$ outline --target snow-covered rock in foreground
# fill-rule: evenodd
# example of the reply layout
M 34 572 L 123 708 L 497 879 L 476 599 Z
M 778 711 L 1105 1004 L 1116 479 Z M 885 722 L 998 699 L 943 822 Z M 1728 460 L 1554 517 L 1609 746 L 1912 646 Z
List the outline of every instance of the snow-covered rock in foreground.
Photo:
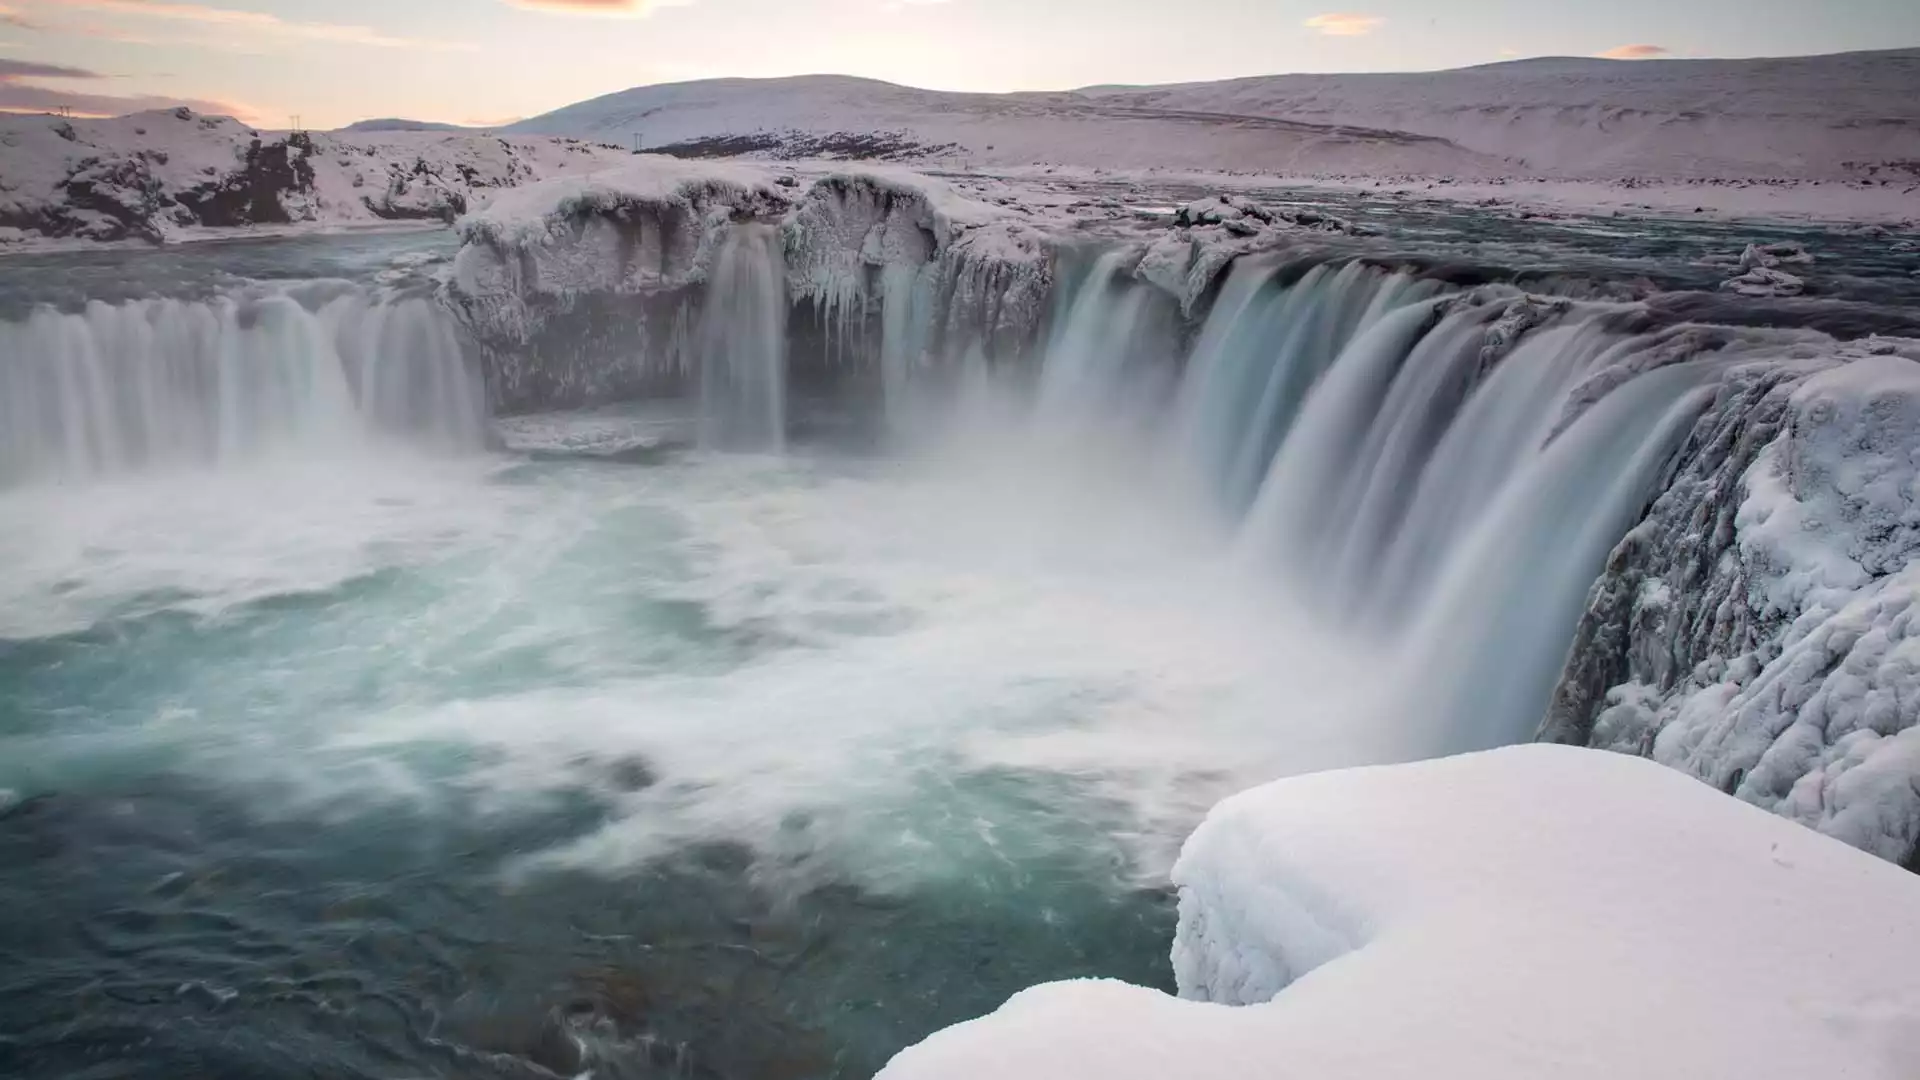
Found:
M 1329 773 L 1281 781 L 1223 801 L 1187 843 L 1174 875 L 1182 891 L 1174 957 L 1182 999 L 1116 982 L 1053 983 L 1020 993 L 993 1015 L 943 1031 L 897 1056 L 881 1075 L 889 1080 L 1222 1077 L 1525 1080 L 1688 1080 L 1807 1076 L 1907 1080 L 1920 1072 L 1920 879 L 1640 759 L 1573 748 L 1535 745 L 1425 763 Z
M 1650 755 L 1720 788 L 1891 860 L 1920 869 L 1920 342 L 1873 339 L 1827 353 L 1731 371 L 1683 454 L 1677 474 L 1643 522 L 1620 543 L 1595 589 L 1543 730 L 1542 737 Z

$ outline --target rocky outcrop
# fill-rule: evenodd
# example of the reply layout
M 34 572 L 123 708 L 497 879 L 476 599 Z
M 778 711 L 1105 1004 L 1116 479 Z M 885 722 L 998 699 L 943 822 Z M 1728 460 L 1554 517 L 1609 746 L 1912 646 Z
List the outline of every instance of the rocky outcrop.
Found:
M 587 404 L 677 389 L 689 369 L 692 334 L 713 260 L 730 229 L 742 222 L 780 223 L 788 300 L 808 316 L 792 343 L 790 366 L 798 378 L 823 368 L 907 371 L 977 351 L 991 359 L 1017 356 L 1036 338 L 1045 319 L 1051 286 L 1051 250 L 1046 233 L 1013 211 L 961 197 L 937 181 L 904 173 L 860 171 L 826 175 L 803 189 L 794 177 L 765 167 L 701 164 L 648 155 L 621 169 L 534 185 L 502 196 L 458 224 L 464 241 L 445 295 L 486 351 L 497 406 L 509 411 Z
M 725 167 L 685 165 L 672 159 L 648 158 L 627 168 L 550 181 L 500 195 L 485 210 L 460 220 L 463 242 L 444 295 L 482 348 L 495 407 L 506 412 L 582 405 L 676 390 L 688 369 L 690 337 L 697 320 L 697 286 L 703 283 L 726 229 L 736 221 L 776 221 L 790 206 L 786 191 L 758 173 Z
M 1875 339 L 1846 346 L 1788 346 L 1778 360 L 1729 369 L 1683 452 L 1674 477 L 1641 524 L 1616 548 L 1594 588 L 1540 737 L 1650 756 L 1747 800 L 1885 857 L 1920 868 L 1920 601 L 1920 342 Z
M 315 149 L 310 135 L 297 133 L 270 143 L 254 137 L 241 152 L 241 165 L 218 179 L 178 193 L 178 201 L 192 216 L 192 223 L 210 227 L 291 223 L 299 210 L 303 220 L 309 219 L 305 212 L 315 186 L 315 172 L 308 158 Z
M 617 149 L 575 140 L 495 138 L 478 134 L 428 132 L 267 134 L 227 117 L 208 117 L 184 108 L 101 120 L 67 120 L 42 116 L 0 116 L 0 242 L 53 239 L 170 241 L 194 230 L 406 220 L 451 220 L 499 191 L 557 174 L 600 167 L 631 157 Z
M 865 170 L 833 174 L 815 183 L 783 227 L 790 287 L 794 300 L 812 304 L 846 339 L 864 335 L 871 323 L 881 324 L 881 339 L 888 337 L 887 319 L 920 321 L 920 327 L 893 326 L 891 337 L 907 334 L 918 339 L 910 363 L 938 362 L 978 344 L 991 359 L 1017 356 L 1034 340 L 1045 317 L 1052 287 L 1051 248 L 1047 232 L 999 206 L 962 197 L 936 180 L 908 173 Z

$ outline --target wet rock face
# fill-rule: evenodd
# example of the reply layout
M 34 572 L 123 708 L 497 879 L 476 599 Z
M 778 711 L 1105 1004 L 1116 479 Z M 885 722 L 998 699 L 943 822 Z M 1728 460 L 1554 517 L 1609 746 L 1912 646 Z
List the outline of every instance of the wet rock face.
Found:
M 314 150 L 310 137 L 297 132 L 281 142 L 266 143 L 256 137 L 245 150 L 241 167 L 218 180 L 179 193 L 178 200 L 192 215 L 198 225 L 217 227 L 254 224 L 285 224 L 295 220 L 286 205 L 288 195 L 313 192 L 314 171 L 306 156 Z

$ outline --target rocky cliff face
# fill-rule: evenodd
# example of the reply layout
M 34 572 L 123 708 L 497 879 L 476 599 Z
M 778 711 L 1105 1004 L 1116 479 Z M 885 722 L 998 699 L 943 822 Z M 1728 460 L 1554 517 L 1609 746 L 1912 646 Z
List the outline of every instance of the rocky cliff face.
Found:
M 1540 736 L 1653 757 L 1740 797 L 1894 861 L 1920 869 L 1920 651 L 1920 342 L 1873 339 L 1853 345 L 1791 348 L 1777 360 L 1729 369 L 1682 455 L 1674 477 L 1641 524 L 1619 545 L 1594 590 Z
M 501 138 L 472 133 L 412 132 L 342 133 L 263 133 L 231 118 L 202 116 L 182 108 L 102 120 L 68 120 L 46 116 L 0 116 L 0 244 L 50 239 L 169 241 L 195 229 L 298 224 L 346 224 L 409 219 L 450 221 L 500 191 L 555 175 L 601 168 L 630 156 L 616 148 L 569 139 Z
M 990 359 L 1015 357 L 1034 340 L 1046 315 L 1051 289 L 1051 247 L 1045 230 L 999 207 L 960 197 L 933 180 L 901 173 L 839 172 L 808 181 L 764 167 L 698 164 L 650 156 L 621 169 L 535 185 L 502 198 L 459 223 L 465 242 L 444 295 L 484 350 L 496 404 L 507 412 L 584 405 L 682 389 L 708 274 L 730 228 L 748 222 L 779 224 L 788 304 L 800 309 L 789 366 L 802 381 L 833 368 L 902 369 L 939 364 L 974 350 Z

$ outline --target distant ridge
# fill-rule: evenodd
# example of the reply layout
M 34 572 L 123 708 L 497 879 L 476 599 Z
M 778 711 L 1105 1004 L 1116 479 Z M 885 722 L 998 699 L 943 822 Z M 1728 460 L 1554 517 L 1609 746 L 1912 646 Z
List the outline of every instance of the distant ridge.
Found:
M 340 132 L 355 133 L 418 132 L 466 132 L 478 129 L 448 123 L 421 121 L 399 118 L 379 118 L 359 121 L 339 129 Z
M 1153 86 L 1102 85 L 1054 92 L 960 93 L 928 90 L 851 76 L 811 75 L 769 79 L 730 78 L 638 87 L 597 97 L 507 126 L 511 133 L 583 138 L 692 156 L 812 157 L 859 156 L 836 148 L 880 147 L 882 159 L 960 166 L 1060 166 L 1259 171 L 1323 176 L 1499 178 L 1657 182 L 1698 180 L 1920 183 L 1920 47 L 1819 56 L 1750 59 L 1542 57 L 1437 72 L 1279 75 Z

